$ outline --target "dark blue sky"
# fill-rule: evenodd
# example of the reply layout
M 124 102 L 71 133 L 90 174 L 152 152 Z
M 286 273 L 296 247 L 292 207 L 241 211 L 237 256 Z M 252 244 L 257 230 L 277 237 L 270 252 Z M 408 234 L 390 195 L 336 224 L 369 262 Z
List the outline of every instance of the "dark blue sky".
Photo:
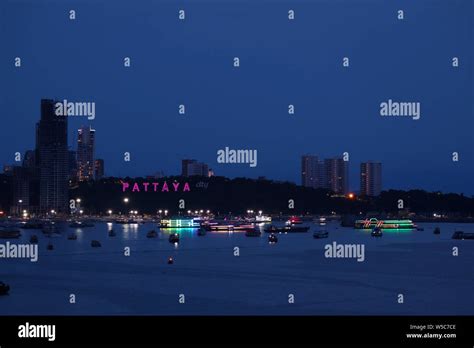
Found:
M 75 128 L 90 123 L 97 130 L 96 157 L 105 158 L 107 175 L 147 175 L 163 169 L 166 175 L 180 173 L 180 159 L 187 157 L 207 162 L 218 175 L 255 177 L 263 175 L 273 179 L 300 182 L 300 156 L 311 152 L 326 158 L 350 152 L 350 189 L 359 190 L 358 171 L 360 161 L 377 160 L 383 163 L 383 188 L 417 188 L 474 194 L 474 152 L 473 5 L 471 0 L 367 1 L 74 1 L 5 1 L 0 2 L 0 105 L 1 121 L 0 164 L 13 163 L 13 154 L 34 148 L 34 131 L 39 115 L 41 97 L 96 102 L 96 119 L 90 122 L 83 118 L 70 118 L 70 144 L 75 140 Z M 406 118 L 384 118 L 379 115 L 379 104 L 388 100 L 421 102 L 421 119 L 417 121 Z M 217 164 L 216 151 L 227 146 L 237 149 L 258 149 L 258 166 Z M 288 9 L 296 10 L 296 21 L 287 21 Z M 460 68 L 453 69 L 450 60 L 455 56 L 460 58 Z M 186 104 L 186 116 L 178 115 L 177 108 L 180 103 Z M 460 161 L 454 164 L 450 158 L 453 151 L 459 151 Z M 288 116 L 287 104 L 295 104 L 296 115 Z M 240 57 L 241 67 L 235 70 L 232 66 L 234 56 Z M 350 57 L 350 69 L 342 68 L 343 56 Z M 67 16 L 70 9 L 76 10 L 77 19 L 71 22 Z M 125 56 L 132 57 L 131 68 L 122 67 Z M 178 11 L 186 9 L 186 21 L 178 21 Z M 405 10 L 405 20 L 397 21 L 397 9 Z M 132 162 L 123 162 L 124 151 L 131 152 Z M 16 56 L 23 58 L 19 70 L 13 64 Z

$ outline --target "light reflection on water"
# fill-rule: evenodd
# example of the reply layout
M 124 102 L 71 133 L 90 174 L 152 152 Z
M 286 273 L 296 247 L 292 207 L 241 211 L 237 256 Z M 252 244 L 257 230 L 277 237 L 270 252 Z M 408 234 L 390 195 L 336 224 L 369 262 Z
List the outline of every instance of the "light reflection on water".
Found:
M 359 230 L 342 226 L 337 222 L 329 222 L 325 225 L 302 223 L 312 227 L 308 233 L 278 234 L 278 243 L 269 245 L 266 232 L 261 238 L 247 238 L 244 231 L 207 232 L 205 236 L 196 237 L 197 229 L 159 229 L 156 224 L 127 225 L 99 223 L 90 228 L 72 228 L 65 226 L 60 236 L 49 239 L 39 230 L 23 230 L 19 242 L 27 242 L 33 233 L 39 236 L 39 267 L 20 259 L 11 261 L 13 266 L 2 272 L 2 279 L 13 285 L 12 296 L 4 300 L 17 301 L 5 311 L 16 315 L 21 307 L 38 314 L 52 313 L 71 314 L 68 301 L 59 300 L 64 306 L 57 305 L 57 284 L 67 289 L 78 287 L 92 289 L 85 295 L 92 296 L 88 306 L 83 310 L 85 314 L 117 313 L 117 303 L 131 314 L 162 314 L 162 308 L 172 308 L 164 314 L 177 314 L 174 308 L 158 305 L 151 307 L 149 299 L 166 295 L 173 299 L 177 290 L 183 288 L 197 298 L 207 298 L 211 295 L 222 296 L 216 301 L 191 308 L 192 314 L 211 314 L 228 305 L 230 314 L 237 314 L 243 289 L 248 289 L 249 304 L 259 310 L 249 314 L 261 314 L 260 304 L 265 303 L 267 297 L 278 298 L 286 287 L 298 286 L 302 307 L 309 305 L 307 314 L 321 314 L 319 304 L 333 301 L 336 306 L 343 302 L 341 314 L 354 313 L 385 306 L 386 296 L 379 296 L 388 289 L 409 288 L 419 295 L 419 313 L 427 313 L 426 291 L 444 286 L 435 298 L 452 298 L 453 289 L 469 289 L 468 263 L 454 264 L 451 260 L 452 233 L 456 230 L 474 231 L 474 224 L 451 224 L 423 223 L 424 231 L 408 230 L 386 230 L 382 238 L 370 237 L 371 230 Z M 365 243 L 368 263 L 358 263 L 353 260 L 328 260 L 324 259 L 325 243 Z M 322 228 L 329 232 L 329 239 L 313 239 L 312 233 Z M 468 241 L 454 241 L 455 245 L 463 244 L 466 256 L 474 245 Z M 179 244 L 169 243 L 168 236 L 172 233 L 178 233 L 181 239 Z M 346 307 L 348 294 L 352 294 L 354 288 L 354 307 Z M 243 247 L 241 259 L 233 257 L 235 246 Z M 159 238 L 147 238 L 146 233 L 153 229 L 159 232 Z M 97 240 L 102 244 L 102 248 L 91 248 L 90 240 Z M 77 233 L 78 241 L 66 240 L 69 233 Z M 124 247 L 131 247 L 131 257 L 124 257 Z M 423 263 L 432 261 L 430 271 L 427 275 Z M 45 247 L 50 240 L 54 245 L 54 250 L 48 251 Z M 315 283 L 319 288 L 319 300 L 315 302 Z M 441 235 L 432 234 L 435 227 L 441 227 Z M 108 237 L 108 231 L 113 228 L 117 237 Z M 463 303 L 465 308 L 472 308 L 472 301 Z M 419 248 L 411 248 L 415 243 L 425 243 Z M 448 267 L 440 270 L 439 266 L 446 261 Z M 334 315 L 335 311 L 331 306 L 327 313 Z M 171 256 L 174 266 L 166 264 Z M 27 289 L 35 289 L 34 297 Z M 43 279 L 59 282 L 47 283 Z M 359 302 L 366 297 L 368 303 Z M 95 298 L 108 300 L 97 302 Z M 18 268 L 22 273 L 14 274 Z M 395 309 L 394 315 L 401 314 Z M 272 309 L 268 314 L 275 314 Z
M 39 230 L 23 230 L 19 242 L 28 243 L 32 234 L 37 235 L 42 249 L 49 241 L 55 245 L 55 250 L 90 250 L 90 240 L 97 240 L 102 243 L 103 249 L 94 249 L 96 253 L 102 250 L 118 250 L 118 243 L 134 243 L 139 248 L 170 248 L 174 250 L 186 248 L 206 248 L 211 245 L 217 247 L 226 247 L 231 243 L 235 242 L 253 246 L 257 240 L 266 241 L 268 234 L 263 231 L 268 225 L 259 224 L 255 226 L 262 231 L 261 237 L 247 238 L 244 231 L 233 230 L 217 231 L 209 231 L 203 236 L 197 236 L 198 228 L 166 229 L 160 229 L 156 223 L 134 224 L 122 224 L 97 222 L 94 227 L 86 228 L 71 228 L 67 223 L 58 223 L 60 234 L 49 238 Z M 450 224 L 423 223 L 418 225 L 424 227 L 424 231 L 406 229 L 392 230 L 384 230 L 382 240 L 378 239 L 377 243 L 410 242 L 435 242 L 451 240 L 451 236 L 455 230 L 462 230 L 469 232 L 474 228 L 470 224 Z M 303 225 L 311 227 L 307 233 L 278 233 L 284 238 L 279 245 L 287 245 L 287 243 L 301 243 L 306 244 L 313 240 L 312 236 L 314 232 L 324 230 L 330 233 L 328 238 L 340 242 L 353 242 L 374 243 L 375 239 L 371 237 L 371 230 L 356 229 L 348 227 L 341 227 L 338 221 L 322 223 L 303 222 Z M 168 242 L 169 234 L 178 233 L 182 239 L 177 247 Z M 146 234 L 152 230 L 158 231 L 158 238 L 147 238 Z M 434 227 L 441 227 L 441 235 L 433 235 Z M 77 235 L 77 240 L 68 240 L 67 236 L 73 233 Z M 107 232 L 112 229 L 116 232 L 116 236 L 109 236 Z M 272 222 L 276 226 L 284 226 L 282 222 Z
M 139 225 L 137 224 L 123 224 L 121 225 L 123 232 L 123 239 L 127 240 L 132 239 L 137 239 L 138 235 Z
M 81 242 L 82 242 L 82 241 L 84 237 L 84 233 L 83 229 L 79 228 L 78 228 L 72 233 L 76 234 L 77 238 L 78 241 Z M 70 234 L 69 232 L 68 235 Z

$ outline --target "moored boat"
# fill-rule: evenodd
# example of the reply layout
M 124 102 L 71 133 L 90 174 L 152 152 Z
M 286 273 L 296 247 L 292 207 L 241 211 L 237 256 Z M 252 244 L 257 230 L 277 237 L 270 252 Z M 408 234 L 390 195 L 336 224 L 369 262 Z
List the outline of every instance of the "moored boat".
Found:
M 2 228 L 4 229 L 0 229 L 0 239 L 18 239 L 21 235 L 21 231 L 15 228 Z
M 288 221 L 286 222 L 288 225 L 292 225 L 301 224 L 303 223 L 300 217 L 295 216 L 291 216 L 293 217 L 290 217 Z
M 380 227 L 376 227 L 372 230 L 371 235 L 373 237 L 382 237 L 383 233 L 382 234 L 382 229 Z
M 8 294 L 10 290 L 10 286 L 0 281 L 0 295 L 6 295 Z
M 311 227 L 305 226 L 291 226 L 277 227 L 273 225 L 272 225 L 267 228 L 263 230 L 267 233 L 299 233 L 308 232 L 310 228 Z
M 155 230 L 152 230 L 148 232 L 146 236 L 148 238 L 155 238 L 159 235 L 158 234 Z
M 318 239 L 328 238 L 328 232 L 326 231 L 318 231 L 313 234 L 313 238 Z
M 223 223 L 204 224 L 202 227 L 209 231 L 245 231 L 249 229 L 253 229 L 255 227 L 254 224 L 251 224 L 239 222 L 225 222 Z
M 468 233 L 461 231 L 455 231 L 452 237 L 452 239 L 463 240 L 474 240 L 474 233 Z
M 258 215 L 255 217 L 255 221 L 258 223 L 267 223 L 272 221 L 272 218 L 270 216 L 262 215 Z
M 250 237 L 257 237 L 261 236 L 261 231 L 259 229 L 255 228 L 251 229 L 247 229 L 245 233 L 245 236 Z
M 120 219 L 115 221 L 116 224 L 138 224 L 139 222 L 137 220 L 131 219 Z
M 101 243 L 100 242 L 96 240 L 92 240 L 91 243 L 91 247 L 97 248 L 95 247 L 101 247 Z
M 30 243 L 32 244 L 36 244 L 38 243 L 38 239 L 37 235 L 31 235 L 30 239 Z
M 179 243 L 180 239 L 179 234 L 175 233 L 171 234 L 170 234 L 169 238 L 169 242 L 172 243 Z
M 271 233 L 268 238 L 268 240 L 270 244 L 274 244 L 278 242 L 278 237 L 273 233 Z
M 308 232 L 310 228 L 311 227 L 303 226 L 298 226 L 300 227 L 295 226 L 291 226 L 284 232 L 289 233 L 293 233 Z
M 70 240 L 77 240 L 77 235 L 74 233 L 72 233 L 68 235 L 67 239 Z
M 69 227 L 74 228 L 86 228 L 93 227 L 96 225 L 90 222 L 84 221 L 73 221 L 69 226 Z
M 388 229 L 415 229 L 414 223 L 410 220 L 379 220 L 375 218 L 368 219 L 360 220 L 355 221 L 354 228 L 359 229 L 372 229 L 378 227 L 385 230 Z
M 160 222 L 159 227 L 162 228 L 169 228 L 173 229 L 175 228 L 177 229 L 182 228 L 196 228 L 200 227 L 201 223 L 201 222 L 200 218 L 198 218 L 191 216 L 172 216 L 174 217 L 163 219 L 161 219 Z
M 42 231 L 44 234 L 48 234 L 59 233 L 59 231 L 57 227 L 54 222 L 52 223 L 51 223 L 43 225 Z
M 25 221 L 20 227 L 20 228 L 25 229 L 42 229 L 43 225 L 43 223 L 39 221 Z

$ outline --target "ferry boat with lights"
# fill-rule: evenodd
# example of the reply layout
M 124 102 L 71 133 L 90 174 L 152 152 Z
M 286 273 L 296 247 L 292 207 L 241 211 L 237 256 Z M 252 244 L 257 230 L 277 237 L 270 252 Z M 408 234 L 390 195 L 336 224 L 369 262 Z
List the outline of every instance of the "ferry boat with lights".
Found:
M 161 219 L 159 226 L 161 228 L 171 228 L 169 229 L 178 228 L 199 228 L 201 224 L 201 219 L 197 217 L 181 216 L 175 216 L 177 217 L 172 217 L 168 219 Z
M 299 224 L 298 225 L 303 223 L 301 218 L 296 216 L 291 216 L 286 222 L 287 225 L 295 225 Z
M 85 228 L 94 227 L 95 225 L 93 223 L 85 221 L 73 221 L 69 226 L 69 227 L 74 228 Z
M 267 233 L 302 233 L 307 232 L 311 228 L 308 226 L 289 226 L 277 227 L 273 225 L 271 225 L 263 230 Z
M 263 215 L 257 215 L 255 218 L 255 222 L 260 223 L 270 223 L 272 220 L 271 216 Z
M 375 218 L 369 218 L 371 219 L 357 220 L 356 219 L 354 227 L 356 229 L 368 229 L 372 230 L 375 228 L 379 228 L 383 230 L 398 229 L 416 229 L 416 225 L 410 220 L 379 220 Z
M 209 225 L 209 227 L 208 227 L 210 231 L 244 231 L 250 230 L 255 228 L 254 224 L 234 223 L 236 224 L 230 223 L 232 224 L 225 224 Z

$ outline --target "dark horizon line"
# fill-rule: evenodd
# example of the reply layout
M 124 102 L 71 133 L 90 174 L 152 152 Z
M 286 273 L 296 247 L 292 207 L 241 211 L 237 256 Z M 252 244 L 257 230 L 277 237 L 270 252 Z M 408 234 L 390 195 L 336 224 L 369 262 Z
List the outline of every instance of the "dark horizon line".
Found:
M 261 176 L 256 178 L 241 176 L 230 177 L 222 175 L 212 175 L 216 177 L 221 177 L 233 180 L 234 179 L 248 179 L 257 181 L 260 177 L 264 180 L 271 181 L 277 183 L 288 183 L 296 185 L 301 187 L 312 188 L 287 179 L 273 179 L 266 176 Z M 419 190 L 432 193 L 455 194 L 470 197 L 474 197 L 474 193 L 465 195 L 464 192 L 443 191 L 439 190 L 429 190 L 425 188 L 410 188 L 404 189 L 391 187 L 382 189 L 381 192 L 393 190 L 398 191 L 412 191 Z M 102 179 L 111 178 L 129 178 L 133 179 L 150 177 L 154 177 L 153 173 L 148 175 L 136 176 L 131 176 L 127 175 L 123 176 L 105 175 L 99 180 L 92 179 L 88 181 L 98 181 Z M 164 175 L 163 178 L 170 177 L 185 177 L 180 174 L 172 174 L 168 175 Z M 360 188 L 357 190 L 353 190 L 355 189 L 348 190 L 348 193 L 355 193 L 360 192 Z M 11 164 L 4 164 L 3 168 L 10 166 L 21 166 L 23 165 Z M 199 177 L 203 179 L 209 179 L 212 177 L 200 176 L 194 176 L 195 178 Z M 312 189 L 321 189 L 329 191 L 332 190 L 325 188 L 321 187 Z M 7 175 L 4 169 L 1 174 Z M 103 159 L 101 158 L 95 158 L 98 159 Z
M 241 176 L 233 177 L 233 178 L 222 175 L 215 175 L 211 177 L 199 176 L 183 176 L 178 174 L 176 175 L 166 175 L 160 178 L 157 178 L 157 180 L 164 178 L 172 178 L 176 177 L 181 178 L 188 178 L 204 180 L 207 179 L 211 179 L 212 177 L 228 179 L 233 180 L 242 179 L 246 179 L 255 181 L 264 180 L 279 184 L 289 184 L 310 189 L 319 190 L 324 190 L 329 192 L 333 192 L 340 195 L 347 195 L 351 193 L 356 193 L 361 191 L 359 190 L 349 190 L 346 194 L 341 193 L 337 193 L 329 189 L 320 187 L 321 188 L 315 188 L 306 186 L 287 180 L 278 180 L 269 178 L 265 176 L 261 176 L 261 178 L 253 178 Z M 414 191 L 423 191 L 429 193 L 440 193 L 446 195 L 453 194 L 461 196 L 474 198 L 474 194 L 466 195 L 462 192 L 461 193 L 453 192 L 449 192 L 438 190 L 433 190 L 433 191 L 422 188 L 411 188 L 407 189 L 395 188 L 391 187 L 391 188 L 382 189 L 381 192 L 396 191 L 401 191 L 405 192 Z M 93 179 L 86 181 L 80 181 L 77 183 L 92 181 L 99 181 L 109 179 L 122 179 L 126 178 L 135 179 L 146 179 L 147 176 L 108 176 L 104 175 L 100 180 Z M 147 175 L 151 177 L 154 175 Z

